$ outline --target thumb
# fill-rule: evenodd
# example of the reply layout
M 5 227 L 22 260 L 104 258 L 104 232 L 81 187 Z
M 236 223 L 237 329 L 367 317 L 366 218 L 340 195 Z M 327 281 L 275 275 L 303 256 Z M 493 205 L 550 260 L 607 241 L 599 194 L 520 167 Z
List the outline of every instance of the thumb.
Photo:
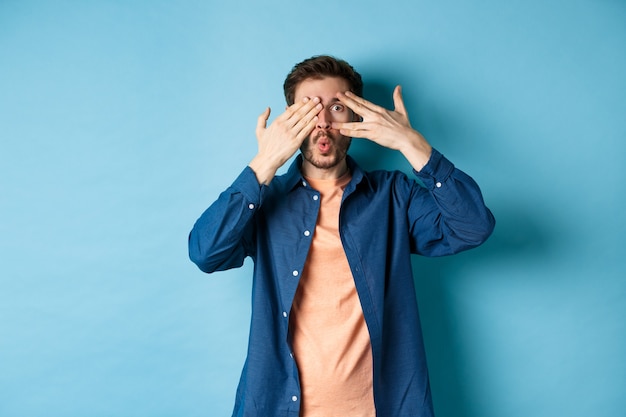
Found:
M 265 129 L 267 124 L 267 119 L 268 121 L 271 112 L 271 108 L 267 107 L 263 113 L 258 117 L 256 131 L 257 135 Z
M 407 114 L 402 95 L 402 88 L 399 84 L 394 90 L 393 97 L 395 111 L 402 114 L 402 115 L 407 116 Z

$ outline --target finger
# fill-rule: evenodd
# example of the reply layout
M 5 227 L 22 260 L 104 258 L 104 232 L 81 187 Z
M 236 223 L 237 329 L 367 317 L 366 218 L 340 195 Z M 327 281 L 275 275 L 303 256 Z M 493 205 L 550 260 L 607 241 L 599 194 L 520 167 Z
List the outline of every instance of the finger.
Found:
M 306 96 L 303 100 L 296 102 L 291 105 L 286 107 L 284 112 L 276 118 L 276 121 L 287 121 L 291 119 L 296 113 L 311 100 Z
M 302 100 L 295 102 L 290 106 L 287 107 L 285 113 L 284 113 L 287 119 L 291 118 L 303 109 L 309 108 L 315 105 L 312 101 L 310 97 L 304 97 Z
M 347 122 L 345 123 L 333 123 L 332 125 L 333 129 L 339 130 L 341 134 L 345 136 L 354 137 L 369 138 L 371 131 L 373 126 L 369 123 L 357 122 Z
M 363 128 L 364 123 L 362 122 L 333 122 L 331 126 L 332 126 L 333 129 L 338 129 L 336 130 L 343 129 L 358 130 Z
M 296 135 L 296 140 L 301 143 L 305 140 L 314 129 L 315 128 L 318 117 L 316 115 L 315 117 L 302 127 Z
M 323 107 L 321 103 L 319 103 L 319 98 L 314 98 L 314 99 L 298 110 L 290 119 L 293 124 L 293 128 L 297 130 L 301 130 L 315 119 L 317 121 L 317 116 L 322 108 Z
M 305 97 L 300 106 L 296 107 L 288 120 L 290 120 L 294 126 L 304 119 L 308 122 L 314 116 L 321 110 L 322 106 L 320 103 L 321 100 L 317 97 L 311 98 Z
M 374 113 L 380 113 L 384 111 L 383 107 L 378 106 L 371 102 L 360 97 L 349 91 L 338 94 L 338 97 L 341 102 L 347 106 L 356 113 L 360 115 L 365 117 L 370 116 Z
M 263 113 L 258 117 L 256 130 L 257 134 L 265 129 L 267 125 L 267 121 L 269 118 L 271 112 L 271 108 L 267 107 Z
M 395 111 L 405 116 L 407 116 L 407 114 L 405 106 L 403 100 L 402 92 L 402 88 L 399 84 L 394 90 L 393 97 Z
M 319 109 L 313 108 L 310 112 L 301 119 L 294 125 L 293 130 L 296 135 L 300 135 L 301 132 L 305 131 L 310 133 L 315 127 L 317 125 Z

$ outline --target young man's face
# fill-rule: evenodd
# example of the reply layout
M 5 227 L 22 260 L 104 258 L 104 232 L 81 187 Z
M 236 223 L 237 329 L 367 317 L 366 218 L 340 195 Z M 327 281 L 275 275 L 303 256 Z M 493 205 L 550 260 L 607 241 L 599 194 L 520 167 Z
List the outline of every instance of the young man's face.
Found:
M 337 93 L 349 90 L 349 86 L 346 80 L 336 77 L 326 77 L 321 79 L 307 79 L 298 84 L 295 90 L 295 102 L 299 102 L 306 97 L 312 98 L 319 97 L 323 106 L 318 115 L 318 120 L 315 128 L 308 138 L 304 140 L 300 149 L 302 153 L 304 160 L 317 169 L 328 170 L 335 167 L 344 162 L 352 138 L 341 135 L 338 130 L 332 129 L 332 122 L 349 122 L 354 120 L 354 113 L 337 99 Z

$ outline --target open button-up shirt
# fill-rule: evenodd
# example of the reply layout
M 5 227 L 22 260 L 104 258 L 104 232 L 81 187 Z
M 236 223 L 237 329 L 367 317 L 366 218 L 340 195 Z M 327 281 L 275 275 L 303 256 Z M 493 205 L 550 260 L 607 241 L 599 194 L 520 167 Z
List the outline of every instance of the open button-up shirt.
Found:
M 345 188 L 340 209 L 339 230 L 370 335 L 373 361 L 374 400 L 378 417 L 425 417 L 433 415 L 426 361 L 412 275 L 411 254 L 438 256 L 453 254 L 480 245 L 492 232 L 495 220 L 485 205 L 479 188 L 472 178 L 458 169 L 434 148 L 430 160 L 420 172 L 414 171 L 421 184 L 399 171 L 364 171 L 348 156 L 348 164 L 353 178 Z M 189 257 L 203 271 L 209 273 L 241 266 L 248 255 L 254 260 L 251 326 L 247 356 L 237 391 L 233 416 L 250 417 L 298 417 L 300 404 L 300 390 L 298 370 L 290 348 L 288 329 L 291 306 L 313 237 L 320 204 L 320 194 L 307 183 L 300 171 L 302 160 L 300 155 L 284 175 L 275 177 L 269 185 L 259 185 L 254 172 L 247 166 L 240 175 L 198 219 L 189 236 Z

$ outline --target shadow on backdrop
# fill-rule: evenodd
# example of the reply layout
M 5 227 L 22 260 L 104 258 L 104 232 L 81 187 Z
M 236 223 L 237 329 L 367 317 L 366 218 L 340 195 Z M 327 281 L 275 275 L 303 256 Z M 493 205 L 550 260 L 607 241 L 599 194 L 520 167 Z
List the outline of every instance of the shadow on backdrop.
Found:
M 434 403 L 438 417 L 480 417 L 478 401 L 472 397 L 476 392 L 476 386 L 482 384 L 475 379 L 481 376 L 469 374 L 471 370 L 482 366 L 475 362 L 465 345 L 472 332 L 458 321 L 458 296 L 451 295 L 459 292 L 458 286 L 470 279 L 477 280 L 481 270 L 493 270 L 494 265 L 508 264 L 513 268 L 517 263 L 536 262 L 550 257 L 553 235 L 542 221 L 539 214 L 533 214 L 518 207 L 511 201 L 509 205 L 487 201 L 487 205 L 493 209 L 496 220 L 496 227 L 493 234 L 483 246 L 457 255 L 438 258 L 413 257 L 413 272 L 422 321 L 430 371 Z M 502 276 L 500 280 L 505 281 L 508 277 Z
M 468 271 L 479 271 L 494 263 L 533 262 L 549 256 L 552 234 L 547 226 L 541 219 L 541 213 L 536 213 L 522 201 L 495 201 L 491 199 L 485 202 L 495 214 L 496 228 L 493 234 L 482 247 L 457 255 L 439 258 L 427 258 L 416 256 L 412 258 L 416 292 L 419 305 L 428 359 L 435 409 L 437 417 L 479 417 L 475 399 L 471 399 L 474 382 L 467 374 L 471 359 L 459 335 L 469 333 L 455 322 L 455 314 L 458 310 L 450 296 L 451 289 L 468 275 Z M 354 138 L 350 153 L 365 170 L 385 169 L 397 169 L 410 175 L 411 167 L 399 152 L 387 149 L 369 141 Z M 364 98 L 387 109 L 394 109 L 392 95 L 395 84 L 375 79 L 364 85 Z M 444 123 L 443 129 L 435 129 L 446 134 L 437 138 L 437 143 L 444 148 L 454 146 L 455 115 L 435 115 L 437 125 Z M 421 106 L 412 95 L 405 94 L 404 100 L 413 126 L 417 126 L 412 115 Z M 418 120 L 420 126 L 429 122 Z M 506 199 L 510 196 L 501 196 Z
M 380 169 L 398 169 L 402 171 L 410 170 L 410 166 L 399 152 L 383 147 L 375 143 L 365 139 L 354 138 L 350 150 L 350 155 L 354 157 L 361 167 L 369 171 Z M 392 95 L 395 86 L 388 83 L 380 82 L 374 80 L 364 84 L 364 98 L 378 105 L 388 109 L 394 109 Z

